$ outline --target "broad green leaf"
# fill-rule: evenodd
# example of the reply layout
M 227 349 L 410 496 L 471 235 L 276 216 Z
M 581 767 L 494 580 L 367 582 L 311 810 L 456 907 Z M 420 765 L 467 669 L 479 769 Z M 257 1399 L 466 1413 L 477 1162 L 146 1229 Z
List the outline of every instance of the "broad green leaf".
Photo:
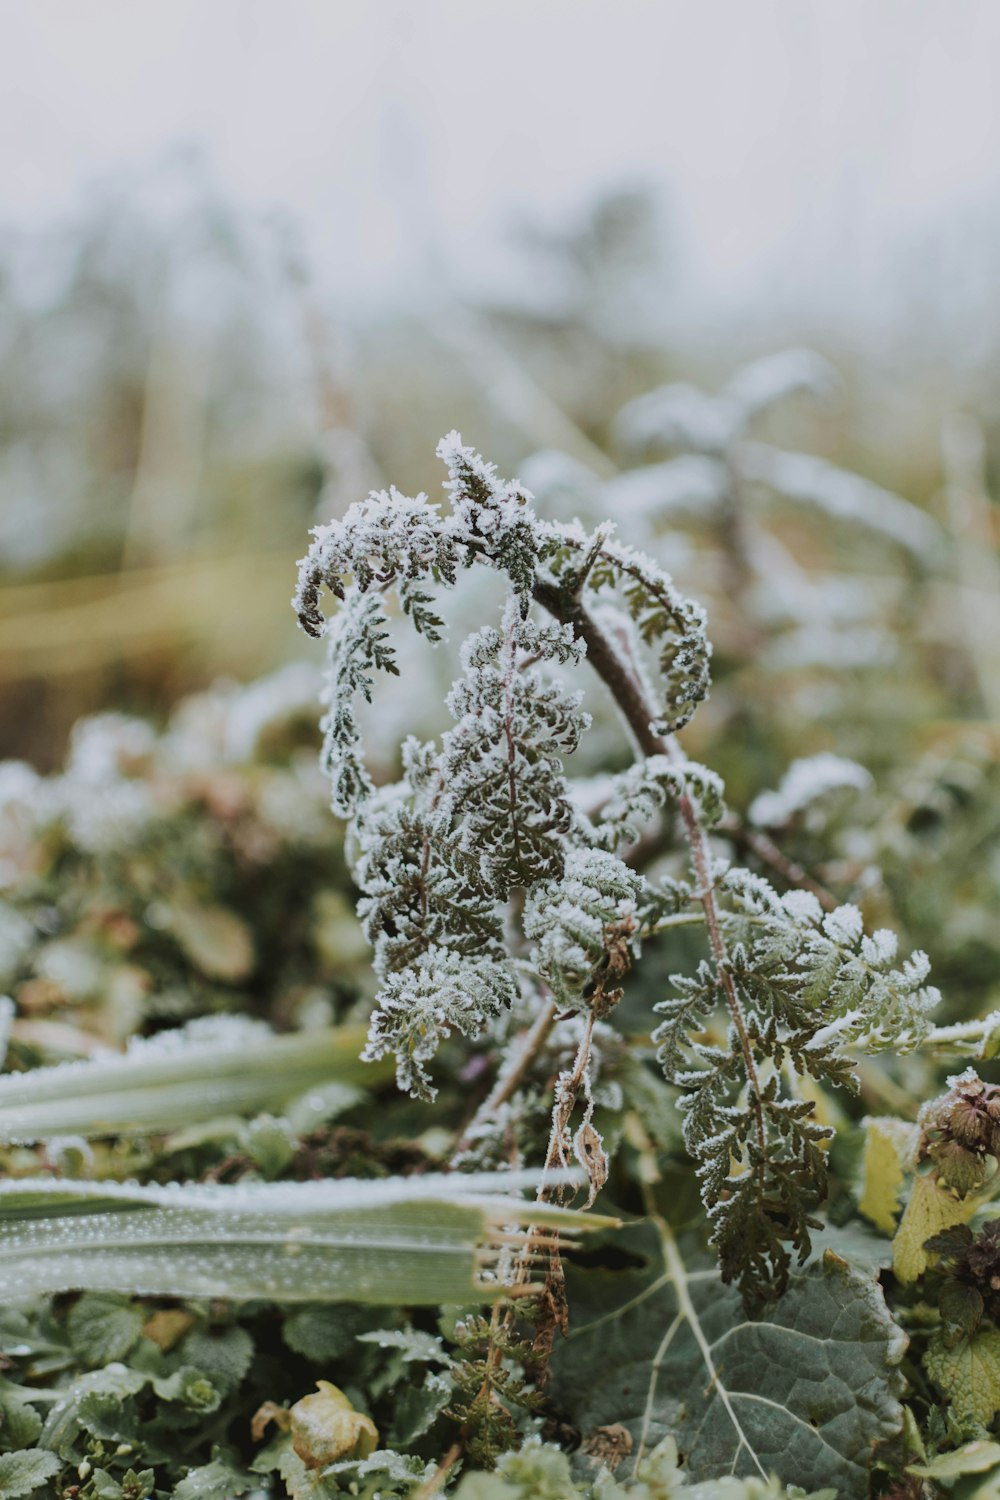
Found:
M 73 1458 L 73 1445 L 82 1425 L 88 1426 L 87 1418 L 95 1415 L 95 1402 L 104 1403 L 109 1411 L 123 1411 L 129 1399 L 145 1386 L 149 1377 L 116 1361 L 99 1370 L 77 1377 L 71 1386 L 60 1393 L 47 1414 L 41 1434 L 41 1443 L 68 1461 Z
M 984 1327 L 970 1338 L 964 1338 L 951 1348 L 946 1347 L 940 1333 L 932 1337 L 924 1358 L 924 1369 L 936 1386 L 949 1401 L 953 1415 L 961 1422 L 975 1423 L 987 1427 L 1000 1410 L 1000 1330 L 993 1327 Z
M 495 1273 L 503 1246 L 519 1242 L 533 1249 L 532 1228 L 557 1230 L 561 1238 L 615 1224 L 613 1220 L 509 1196 L 522 1182 L 508 1173 L 363 1182 L 339 1181 L 270 1184 L 166 1186 L 22 1179 L 0 1182 L 0 1299 L 76 1289 L 134 1294 L 290 1301 L 325 1300 L 407 1305 L 495 1301 L 505 1290 Z
M 42 1449 L 34 1448 L 0 1455 L 0 1495 L 6 1500 L 17 1500 L 21 1497 L 29 1495 L 55 1476 L 63 1466 L 52 1452 Z
M 746 1320 L 737 1291 L 721 1284 L 714 1266 L 687 1266 L 667 1225 L 659 1219 L 618 1238 L 615 1246 L 640 1258 L 632 1269 L 568 1270 L 571 1321 L 569 1337 L 556 1345 L 551 1395 L 584 1434 L 616 1422 L 626 1425 L 632 1437 L 634 1466 L 665 1437 L 674 1436 L 694 1482 L 730 1474 L 799 1485 L 808 1490 L 830 1486 L 846 1500 L 868 1492 L 868 1474 L 876 1445 L 899 1432 L 902 1422 L 900 1362 L 908 1340 L 888 1315 L 879 1285 L 831 1252 L 793 1278 L 785 1296 L 758 1321 Z
M 893 1272 L 902 1283 L 914 1282 L 927 1268 L 931 1259 L 924 1247 L 927 1240 L 943 1230 L 968 1221 L 982 1201 L 972 1193 L 963 1199 L 939 1184 L 933 1174 L 915 1176 L 908 1201 L 893 1241 Z
M 926 1464 L 909 1466 L 908 1472 L 923 1478 L 929 1478 L 944 1481 L 959 1478 L 970 1473 L 983 1473 L 1000 1465 L 1000 1444 L 986 1440 L 975 1440 L 956 1450 L 940 1455 Z
M 0 1141 L 34 1142 L 65 1134 L 89 1136 L 167 1131 L 227 1114 L 279 1110 L 289 1101 L 334 1082 L 349 1085 L 373 1084 L 392 1074 L 388 1067 L 361 1063 L 359 1056 L 367 1035 L 363 1028 L 347 1027 L 277 1036 L 261 1024 L 246 1021 L 223 1025 L 216 1022 L 134 1043 L 126 1053 L 111 1058 L 68 1063 L 0 1077 Z
M 85 1293 L 70 1311 L 67 1322 L 70 1338 L 74 1351 L 94 1367 L 124 1358 L 135 1346 L 142 1334 L 147 1315 L 143 1310 L 134 1306 L 129 1299 L 115 1292 Z
M 917 1126 L 909 1122 L 892 1118 L 874 1118 L 867 1120 L 863 1164 L 863 1190 L 858 1206 L 861 1213 L 888 1236 L 893 1234 L 906 1178 L 912 1167 L 919 1131 Z
M 173 1500 L 232 1500 L 247 1493 L 254 1485 L 254 1480 L 235 1460 L 217 1450 L 210 1464 L 191 1469 L 173 1490 Z
M 12 1382 L 0 1379 L 0 1450 L 24 1448 L 34 1443 L 38 1437 L 41 1429 L 41 1419 L 32 1405 L 28 1402 L 22 1389 Z
M 721 1475 L 715 1479 L 689 1484 L 686 1469 L 680 1464 L 676 1443 L 668 1437 L 637 1463 L 633 1472 L 623 1475 L 626 1465 L 619 1465 L 614 1478 L 605 1468 L 592 1479 L 575 1477 L 567 1454 L 556 1447 L 530 1440 L 520 1451 L 502 1456 L 495 1473 L 466 1473 L 455 1492 L 457 1500 L 835 1500 L 834 1491 L 828 1489 L 806 1496 L 801 1489 L 788 1490 L 779 1480 Z
M 191 1330 L 184 1340 L 181 1349 L 184 1362 L 207 1375 L 217 1389 L 225 1396 L 238 1387 L 249 1369 L 253 1358 L 253 1341 L 245 1329 L 235 1326 L 215 1330 L 199 1326 Z

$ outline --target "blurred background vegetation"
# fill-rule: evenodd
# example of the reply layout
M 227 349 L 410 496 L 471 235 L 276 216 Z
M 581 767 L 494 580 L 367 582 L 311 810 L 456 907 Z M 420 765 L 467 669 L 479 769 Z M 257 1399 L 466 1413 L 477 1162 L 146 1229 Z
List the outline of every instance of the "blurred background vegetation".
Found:
M 184 966 L 201 963 L 206 989 L 176 1014 L 235 1005 L 286 1021 L 338 975 L 332 942 L 354 982 L 364 953 L 345 934 L 345 881 L 311 757 L 318 667 L 288 605 L 308 529 L 384 483 L 437 491 L 436 439 L 452 427 L 536 491 L 541 510 L 613 516 L 625 538 L 654 549 L 707 607 L 716 654 L 715 693 L 688 733 L 691 752 L 718 767 L 740 812 L 797 757 L 828 750 L 859 760 L 875 780 L 846 816 L 790 812 L 778 833 L 840 893 L 930 951 L 954 1016 L 997 1004 L 1000 655 L 998 508 L 1000 333 L 992 275 L 1000 218 L 988 147 L 1000 124 L 980 83 L 997 16 L 978 3 L 951 17 L 947 54 L 936 16 L 887 2 L 870 24 L 867 61 L 856 56 L 850 4 L 836 21 L 778 0 L 695 17 L 687 4 L 631 4 L 610 36 L 597 6 L 483 6 L 478 20 L 447 0 L 423 8 L 291 5 L 281 17 L 252 1 L 147 7 L 148 36 L 118 0 L 94 0 L 85 17 L 49 0 L 30 16 L 10 8 L 12 107 L 32 127 L 0 155 L 10 206 L 0 226 L 0 756 L 95 787 L 82 717 L 116 711 L 147 717 L 162 737 L 136 749 L 123 729 L 95 757 L 146 786 L 166 830 L 145 852 L 158 874 L 117 865 L 63 807 L 59 852 L 5 829 L 6 881 L 38 912 L 57 889 L 64 931 L 106 903 L 140 925 L 100 940 L 150 947 L 136 983 L 159 998 L 97 1028 L 121 1037 L 144 1015 L 168 1015 Z M 807 343 L 837 372 L 820 399 L 794 394 L 755 418 L 746 451 L 674 431 L 632 441 L 618 413 L 665 382 L 694 387 L 694 428 L 748 360 Z M 429 701 L 420 675 L 382 701 L 371 733 L 387 760 Z M 785 485 L 751 472 L 779 452 L 810 455 L 860 479 L 839 491 L 821 464 Z M 26 1009 L 53 1014 L 68 995 L 57 963 L 29 969 Z M 295 914 L 313 877 L 323 897 L 301 973 Z M 214 908 L 207 933 L 188 919 L 209 893 L 246 925 L 241 937 Z M 919 547 L 888 539 L 897 514 L 927 518 Z M 298 661 L 271 699 L 237 687 Z M 150 917 L 149 893 L 170 868 L 181 892 Z M 245 170 L 273 135 L 270 165 L 248 189 Z M 710 475 L 751 463 L 720 501 Z M 855 101 L 878 76 L 882 115 Z M 298 876 L 266 881 L 278 854 Z M 674 92 L 655 84 L 658 54 Z

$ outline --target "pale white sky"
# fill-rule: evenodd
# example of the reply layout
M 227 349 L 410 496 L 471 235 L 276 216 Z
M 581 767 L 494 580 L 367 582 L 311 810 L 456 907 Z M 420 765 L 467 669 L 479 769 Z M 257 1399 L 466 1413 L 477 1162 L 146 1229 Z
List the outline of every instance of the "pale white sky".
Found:
M 905 303 L 913 276 L 944 317 L 991 310 L 1000 239 L 1000 5 L 994 0 L 30 0 L 0 0 L 0 218 L 26 224 L 74 204 L 92 181 L 152 161 L 175 141 L 203 144 L 226 190 L 252 210 L 290 209 L 302 222 L 323 276 L 366 297 L 407 286 L 429 265 L 448 265 L 463 279 L 492 263 L 498 233 L 513 214 L 567 212 L 600 187 L 622 180 L 652 182 L 669 195 L 682 298 L 689 310 L 759 309 L 775 298 L 837 315 L 852 306 L 861 319 Z

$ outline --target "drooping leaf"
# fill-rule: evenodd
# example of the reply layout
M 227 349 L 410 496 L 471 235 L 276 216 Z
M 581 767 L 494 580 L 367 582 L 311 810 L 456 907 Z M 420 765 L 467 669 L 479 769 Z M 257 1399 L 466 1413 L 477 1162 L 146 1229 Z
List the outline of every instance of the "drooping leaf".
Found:
M 675 1437 L 693 1481 L 730 1473 L 814 1488 L 831 1485 L 845 1500 L 866 1492 L 875 1446 L 898 1432 L 902 1424 L 900 1361 L 908 1341 L 889 1316 L 878 1284 L 830 1252 L 793 1277 L 785 1297 L 755 1322 L 745 1318 L 737 1292 L 722 1285 L 715 1270 L 703 1262 L 687 1267 L 668 1227 L 661 1222 L 629 1232 L 621 1244 L 642 1263 L 629 1270 L 569 1271 L 571 1326 L 568 1339 L 555 1349 L 552 1396 L 583 1434 L 619 1422 L 630 1431 L 635 1463 L 666 1436 Z
M 497 1300 L 505 1286 L 494 1274 L 503 1246 L 520 1240 L 531 1251 L 533 1230 L 554 1228 L 564 1237 L 612 1225 L 614 1220 L 510 1197 L 519 1181 L 510 1173 L 365 1182 L 341 1181 L 184 1187 L 23 1179 L 0 1182 L 0 1298 L 76 1289 L 194 1297 L 264 1298 L 293 1302 L 325 1300 L 412 1305 Z
M 1000 1467 L 1000 1443 L 984 1440 L 974 1440 L 955 1450 L 942 1454 L 925 1464 L 910 1466 L 908 1472 L 920 1477 L 945 1481 L 958 1478 L 971 1473 L 981 1473 Z

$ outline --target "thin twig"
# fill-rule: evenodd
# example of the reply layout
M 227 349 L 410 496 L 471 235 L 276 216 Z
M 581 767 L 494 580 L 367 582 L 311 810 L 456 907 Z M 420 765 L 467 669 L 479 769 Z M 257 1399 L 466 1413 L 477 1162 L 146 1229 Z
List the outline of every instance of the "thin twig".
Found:
M 567 596 L 552 579 L 538 578 L 533 589 L 535 599 L 557 619 L 572 626 L 575 635 L 586 643 L 588 661 L 610 690 L 640 750 L 647 756 L 664 756 L 679 768 L 687 764 L 687 757 L 674 736 L 661 736 L 653 728 L 656 715 L 638 675 L 632 672 L 600 626 L 580 601 Z M 690 797 L 683 793 L 676 799 L 698 884 L 698 899 L 704 912 L 708 937 L 725 1002 L 733 1024 L 750 1088 L 757 1135 L 763 1160 L 767 1144 L 758 1077 L 743 1010 L 729 966 L 729 959 L 716 899 L 709 842 Z

